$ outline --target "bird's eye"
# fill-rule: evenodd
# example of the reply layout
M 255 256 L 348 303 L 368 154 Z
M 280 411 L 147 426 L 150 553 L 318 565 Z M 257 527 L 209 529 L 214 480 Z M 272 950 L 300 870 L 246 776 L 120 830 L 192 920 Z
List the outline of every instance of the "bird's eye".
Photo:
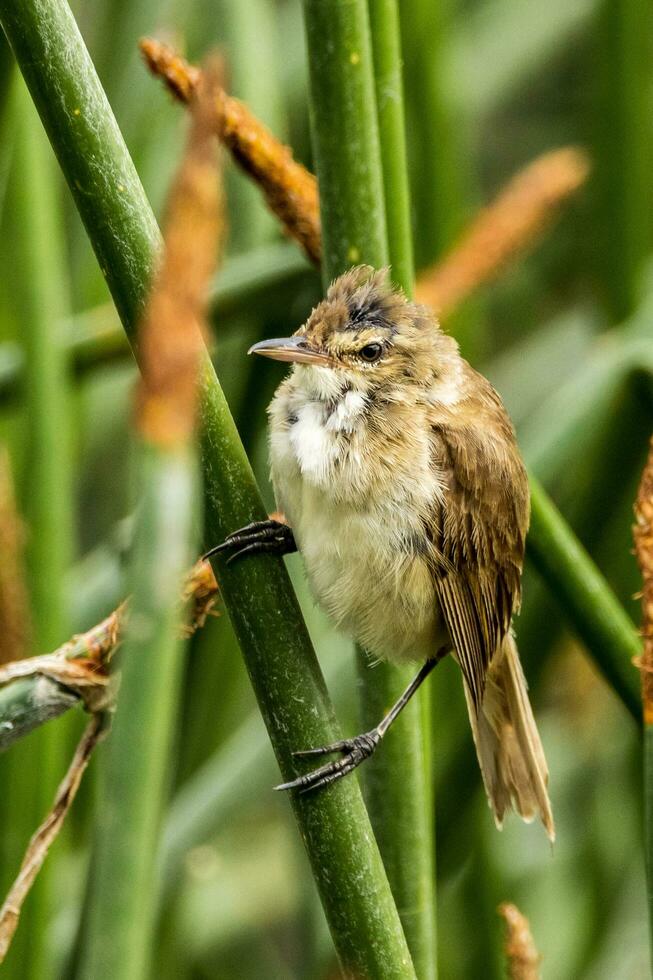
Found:
M 366 362 L 371 363 L 379 359 L 383 352 L 383 347 L 381 343 L 374 342 L 366 345 L 359 350 L 359 356 Z

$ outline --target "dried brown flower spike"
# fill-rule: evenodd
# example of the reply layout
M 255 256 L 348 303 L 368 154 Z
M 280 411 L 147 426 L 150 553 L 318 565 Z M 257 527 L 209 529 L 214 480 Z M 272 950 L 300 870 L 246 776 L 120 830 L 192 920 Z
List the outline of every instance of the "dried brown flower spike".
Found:
M 245 104 L 227 95 L 221 87 L 215 93 L 215 127 L 220 139 L 230 151 L 237 164 L 259 185 L 272 212 L 278 217 L 288 234 L 298 242 L 309 259 L 318 265 L 321 259 L 321 237 L 317 180 L 308 170 L 294 160 L 291 150 L 277 139 L 253 114 Z M 199 82 L 201 72 L 178 55 L 168 46 L 153 39 L 147 38 L 140 41 L 140 49 L 150 70 L 165 81 L 166 85 L 176 98 L 185 103 L 189 102 Z

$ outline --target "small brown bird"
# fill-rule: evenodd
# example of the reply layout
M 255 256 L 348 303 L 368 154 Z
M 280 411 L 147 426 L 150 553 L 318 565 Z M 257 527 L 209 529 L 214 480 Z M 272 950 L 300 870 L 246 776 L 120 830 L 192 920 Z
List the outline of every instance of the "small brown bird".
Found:
M 294 364 L 290 374 L 280 385 L 269 408 L 271 468 L 277 503 L 291 526 L 270 520 L 236 531 L 214 550 L 235 549 L 233 557 L 262 551 L 301 552 L 314 595 L 338 626 L 356 639 L 370 655 L 397 663 L 420 660 L 423 666 L 398 702 L 373 730 L 335 744 L 297 752 L 298 757 L 337 753 L 338 758 L 278 788 L 306 791 L 325 785 L 351 771 L 374 751 L 394 719 L 441 658 L 451 652 L 460 665 L 473 735 L 488 798 L 498 827 L 511 805 L 527 822 L 539 815 L 551 841 L 555 831 L 547 789 L 548 771 L 511 628 L 512 615 L 519 607 L 525 538 L 529 520 L 529 487 L 509 417 L 495 389 L 460 356 L 457 343 L 442 332 L 431 311 L 410 302 L 388 284 L 387 272 L 355 267 L 335 281 L 308 320 L 292 337 L 256 343 L 250 351 Z

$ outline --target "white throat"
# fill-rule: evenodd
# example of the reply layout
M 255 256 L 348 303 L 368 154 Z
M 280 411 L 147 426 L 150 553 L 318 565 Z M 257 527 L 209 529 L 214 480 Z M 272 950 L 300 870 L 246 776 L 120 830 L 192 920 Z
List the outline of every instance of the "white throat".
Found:
M 303 477 L 312 484 L 325 487 L 335 476 L 334 470 L 350 448 L 349 439 L 365 424 L 366 396 L 361 392 L 351 388 L 347 378 L 328 368 L 297 365 L 294 370 L 292 394 L 290 402 L 292 421 L 287 433 L 291 451 Z

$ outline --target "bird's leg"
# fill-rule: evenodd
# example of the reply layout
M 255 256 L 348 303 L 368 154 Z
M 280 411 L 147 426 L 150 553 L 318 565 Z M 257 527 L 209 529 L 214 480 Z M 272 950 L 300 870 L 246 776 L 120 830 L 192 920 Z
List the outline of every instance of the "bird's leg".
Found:
M 207 559 L 220 552 L 235 549 L 228 559 L 228 563 L 247 555 L 266 553 L 274 553 L 278 555 L 290 554 L 298 550 L 292 529 L 285 523 L 272 519 L 262 521 L 252 523 L 228 535 L 224 542 L 210 549 L 202 558 Z
M 329 784 L 345 776 L 373 754 L 379 743 L 391 725 L 446 652 L 443 650 L 434 657 L 426 661 L 397 701 L 376 727 L 351 739 L 344 739 L 325 746 L 293 752 L 293 756 L 299 758 L 311 757 L 334 753 L 342 753 L 341 757 L 291 781 L 279 785 L 274 789 L 281 790 L 299 789 L 302 794 Z

